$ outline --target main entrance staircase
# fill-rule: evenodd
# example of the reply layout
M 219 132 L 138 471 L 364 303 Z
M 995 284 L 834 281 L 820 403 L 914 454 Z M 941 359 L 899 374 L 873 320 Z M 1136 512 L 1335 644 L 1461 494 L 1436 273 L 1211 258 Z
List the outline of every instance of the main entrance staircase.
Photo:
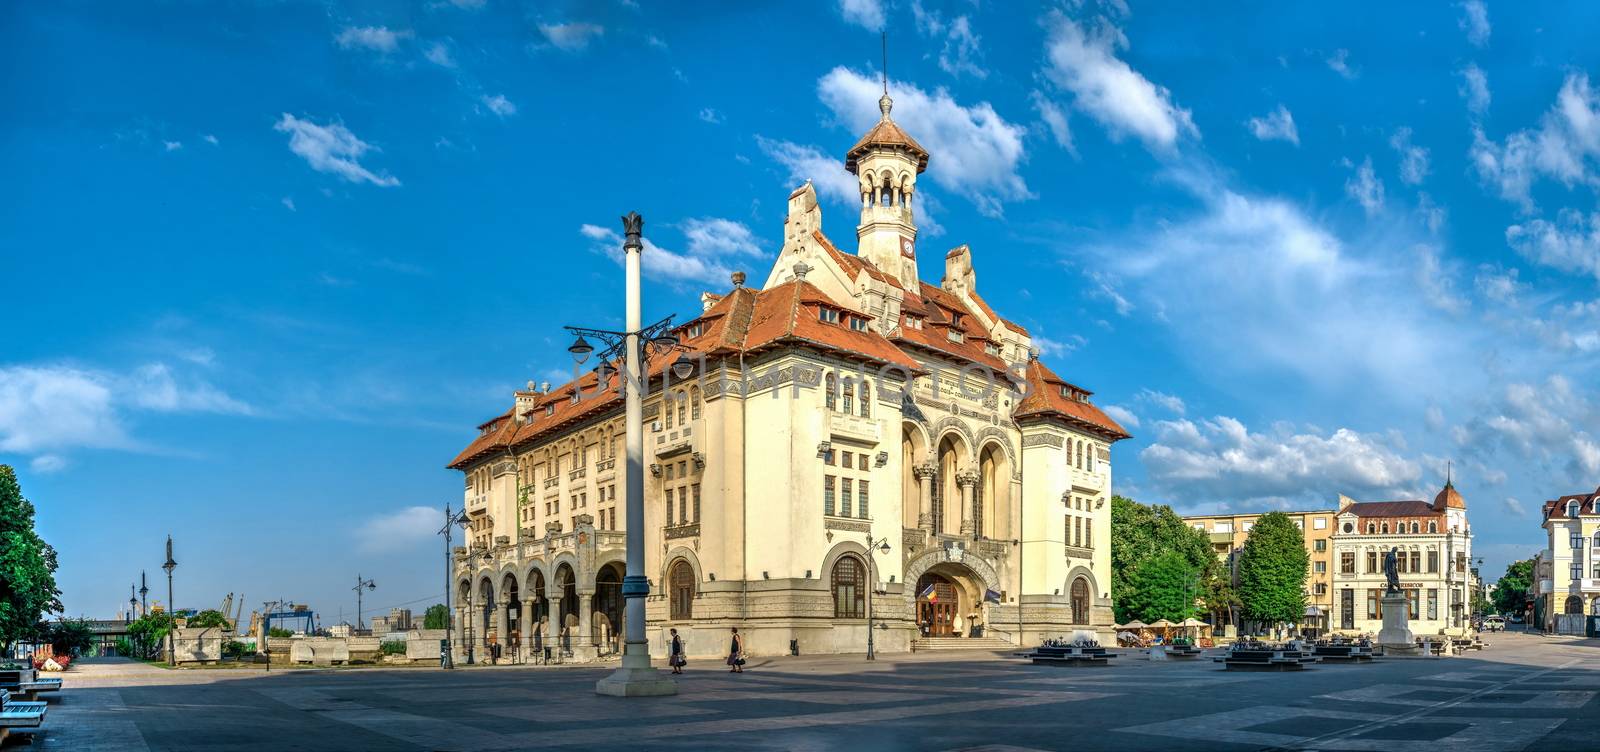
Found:
M 1006 639 L 991 636 L 981 637 L 928 637 L 913 639 L 911 646 L 912 652 L 937 651 L 974 650 L 997 651 L 1016 649 L 1016 645 Z

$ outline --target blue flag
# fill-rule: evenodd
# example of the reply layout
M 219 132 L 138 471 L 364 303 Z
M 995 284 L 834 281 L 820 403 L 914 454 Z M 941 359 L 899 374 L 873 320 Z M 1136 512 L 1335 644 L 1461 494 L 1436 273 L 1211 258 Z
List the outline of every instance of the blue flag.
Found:
M 1001 594 L 991 589 L 986 589 L 984 596 L 985 602 L 1000 603 L 1001 601 Z

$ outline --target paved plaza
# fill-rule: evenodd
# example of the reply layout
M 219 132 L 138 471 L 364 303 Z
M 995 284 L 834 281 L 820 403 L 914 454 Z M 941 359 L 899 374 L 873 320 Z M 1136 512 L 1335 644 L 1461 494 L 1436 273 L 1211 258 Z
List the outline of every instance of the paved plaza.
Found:
M 743 675 L 732 675 L 707 660 L 692 664 L 675 698 L 621 699 L 593 695 L 593 682 L 607 671 L 596 667 L 429 669 L 216 670 L 172 671 L 130 663 L 88 662 L 70 674 L 31 750 L 405 750 L 627 749 L 832 750 L 1116 750 L 1285 749 L 1417 751 L 1434 750 L 1595 749 L 1600 740 L 1600 641 L 1498 633 L 1487 651 L 1449 659 L 1391 659 L 1368 665 L 1320 665 L 1301 673 L 1228 673 L 1212 662 L 1151 662 L 1131 653 L 1102 668 L 1042 668 L 987 653 L 898 656 L 868 664 L 859 656 L 757 658 Z

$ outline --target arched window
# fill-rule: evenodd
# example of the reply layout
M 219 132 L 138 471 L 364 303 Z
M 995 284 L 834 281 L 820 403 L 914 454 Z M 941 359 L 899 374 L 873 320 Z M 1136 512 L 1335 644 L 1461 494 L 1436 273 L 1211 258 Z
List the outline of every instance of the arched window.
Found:
M 686 417 L 687 405 L 688 401 L 684 392 L 680 389 L 676 395 L 676 408 L 678 423 L 681 425 L 687 425 Z
M 679 559 L 672 566 L 669 576 L 670 617 L 674 620 L 687 620 L 692 618 L 692 602 L 695 595 L 696 578 L 692 566 L 685 560 Z
M 859 413 L 861 417 L 866 418 L 870 417 L 871 412 L 870 407 L 871 397 L 870 386 L 864 379 L 860 386 L 860 406 Z
M 661 411 L 666 428 L 671 429 L 674 425 L 674 414 L 672 402 L 672 395 L 669 393 L 662 393 Z
M 831 372 L 825 375 L 825 405 L 828 410 L 837 410 L 837 377 Z
M 698 386 L 693 386 L 690 392 L 691 398 L 691 419 L 699 419 L 701 416 L 701 391 Z
M 1592 604 L 1591 611 L 1593 615 L 1600 616 L 1600 598 L 1597 598 Z
M 834 565 L 831 576 L 831 589 L 833 597 L 835 618 L 864 618 L 866 578 L 863 565 L 860 560 L 853 556 L 846 555 L 839 558 Z
M 1593 542 L 1592 544 L 1594 548 L 1600 548 L 1600 531 L 1597 531 L 1593 537 Z
M 1573 595 L 1568 597 L 1565 604 L 1565 614 L 1583 614 L 1583 602 L 1580 596 Z
M 1430 521 L 1428 524 L 1428 532 L 1431 534 L 1436 534 L 1438 531 L 1438 526 L 1436 521 Z
M 852 414 L 854 409 L 853 405 L 855 393 L 856 380 L 852 378 L 846 377 L 843 381 L 841 411 L 847 415 Z
M 1420 529 L 1419 526 L 1419 522 L 1413 521 L 1410 526 L 1411 527 L 1410 532 L 1413 534 L 1418 534 Z
M 1371 534 L 1375 533 L 1375 526 L 1373 522 L 1368 522 L 1366 528 L 1366 533 L 1370 535 Z
M 1380 524 L 1380 532 L 1383 534 L 1389 534 L 1389 525 L 1386 521 Z
M 1086 579 L 1080 576 L 1074 580 L 1070 590 L 1070 600 L 1073 624 L 1087 624 L 1089 620 L 1089 589 Z
M 1570 501 L 1567 503 L 1566 514 L 1567 518 L 1577 518 L 1579 515 L 1579 502 L 1575 501 Z

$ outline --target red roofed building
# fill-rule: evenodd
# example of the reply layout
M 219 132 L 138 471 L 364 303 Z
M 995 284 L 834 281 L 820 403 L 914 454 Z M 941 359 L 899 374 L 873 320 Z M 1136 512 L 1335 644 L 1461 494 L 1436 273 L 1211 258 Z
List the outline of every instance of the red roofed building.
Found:
M 1388 584 L 1383 564 L 1386 553 L 1394 549 L 1402 591 L 1408 596 L 1409 624 L 1414 635 L 1463 634 L 1471 622 L 1471 595 L 1477 591 L 1477 566 L 1472 557 L 1472 534 L 1463 497 L 1448 480 L 1431 502 L 1420 500 L 1360 502 L 1341 495 L 1332 538 L 1334 606 L 1330 627 L 1333 632 L 1346 634 L 1377 633 L 1382 629 L 1382 596 Z
M 930 164 L 928 152 L 893 121 L 887 95 L 881 120 L 848 154 L 845 167 L 857 176 L 862 202 L 854 253 L 843 251 L 824 234 L 816 193 L 809 182 L 789 195 L 782 247 L 764 285 L 704 293 L 700 315 L 675 329 L 695 368 L 685 379 L 669 373 L 665 357 L 652 359 L 645 406 L 646 571 L 653 583 L 646 614 L 657 653 L 667 627 L 676 627 L 695 655 L 724 653 L 728 626 L 738 626 L 753 654 L 861 652 L 867 643 L 866 599 L 871 596 L 878 650 L 908 650 L 919 640 L 959 639 L 1017 643 L 1019 616 L 1025 623 L 1024 643 L 1088 628 L 1110 639 L 1110 446 L 1129 435 L 1079 388 L 1038 360 L 1029 333 L 979 297 L 972 251 L 964 244 L 944 254 L 944 275 L 936 286 L 918 277 L 915 210 L 916 178 Z M 459 618 L 480 652 L 490 637 L 501 645 L 564 644 L 580 659 L 606 653 L 621 622 L 624 524 L 621 405 L 615 375 L 586 371 L 567 384 L 519 390 L 507 411 L 488 421 L 448 465 L 465 473 L 468 545 L 456 551 Z
M 1538 577 L 1535 583 L 1538 605 L 1536 612 L 1544 629 L 1572 634 L 1584 634 L 1584 617 L 1600 616 L 1600 489 L 1562 496 L 1542 504 L 1542 525 L 1548 534 L 1548 544 L 1540 559 L 1547 567 L 1547 575 Z

